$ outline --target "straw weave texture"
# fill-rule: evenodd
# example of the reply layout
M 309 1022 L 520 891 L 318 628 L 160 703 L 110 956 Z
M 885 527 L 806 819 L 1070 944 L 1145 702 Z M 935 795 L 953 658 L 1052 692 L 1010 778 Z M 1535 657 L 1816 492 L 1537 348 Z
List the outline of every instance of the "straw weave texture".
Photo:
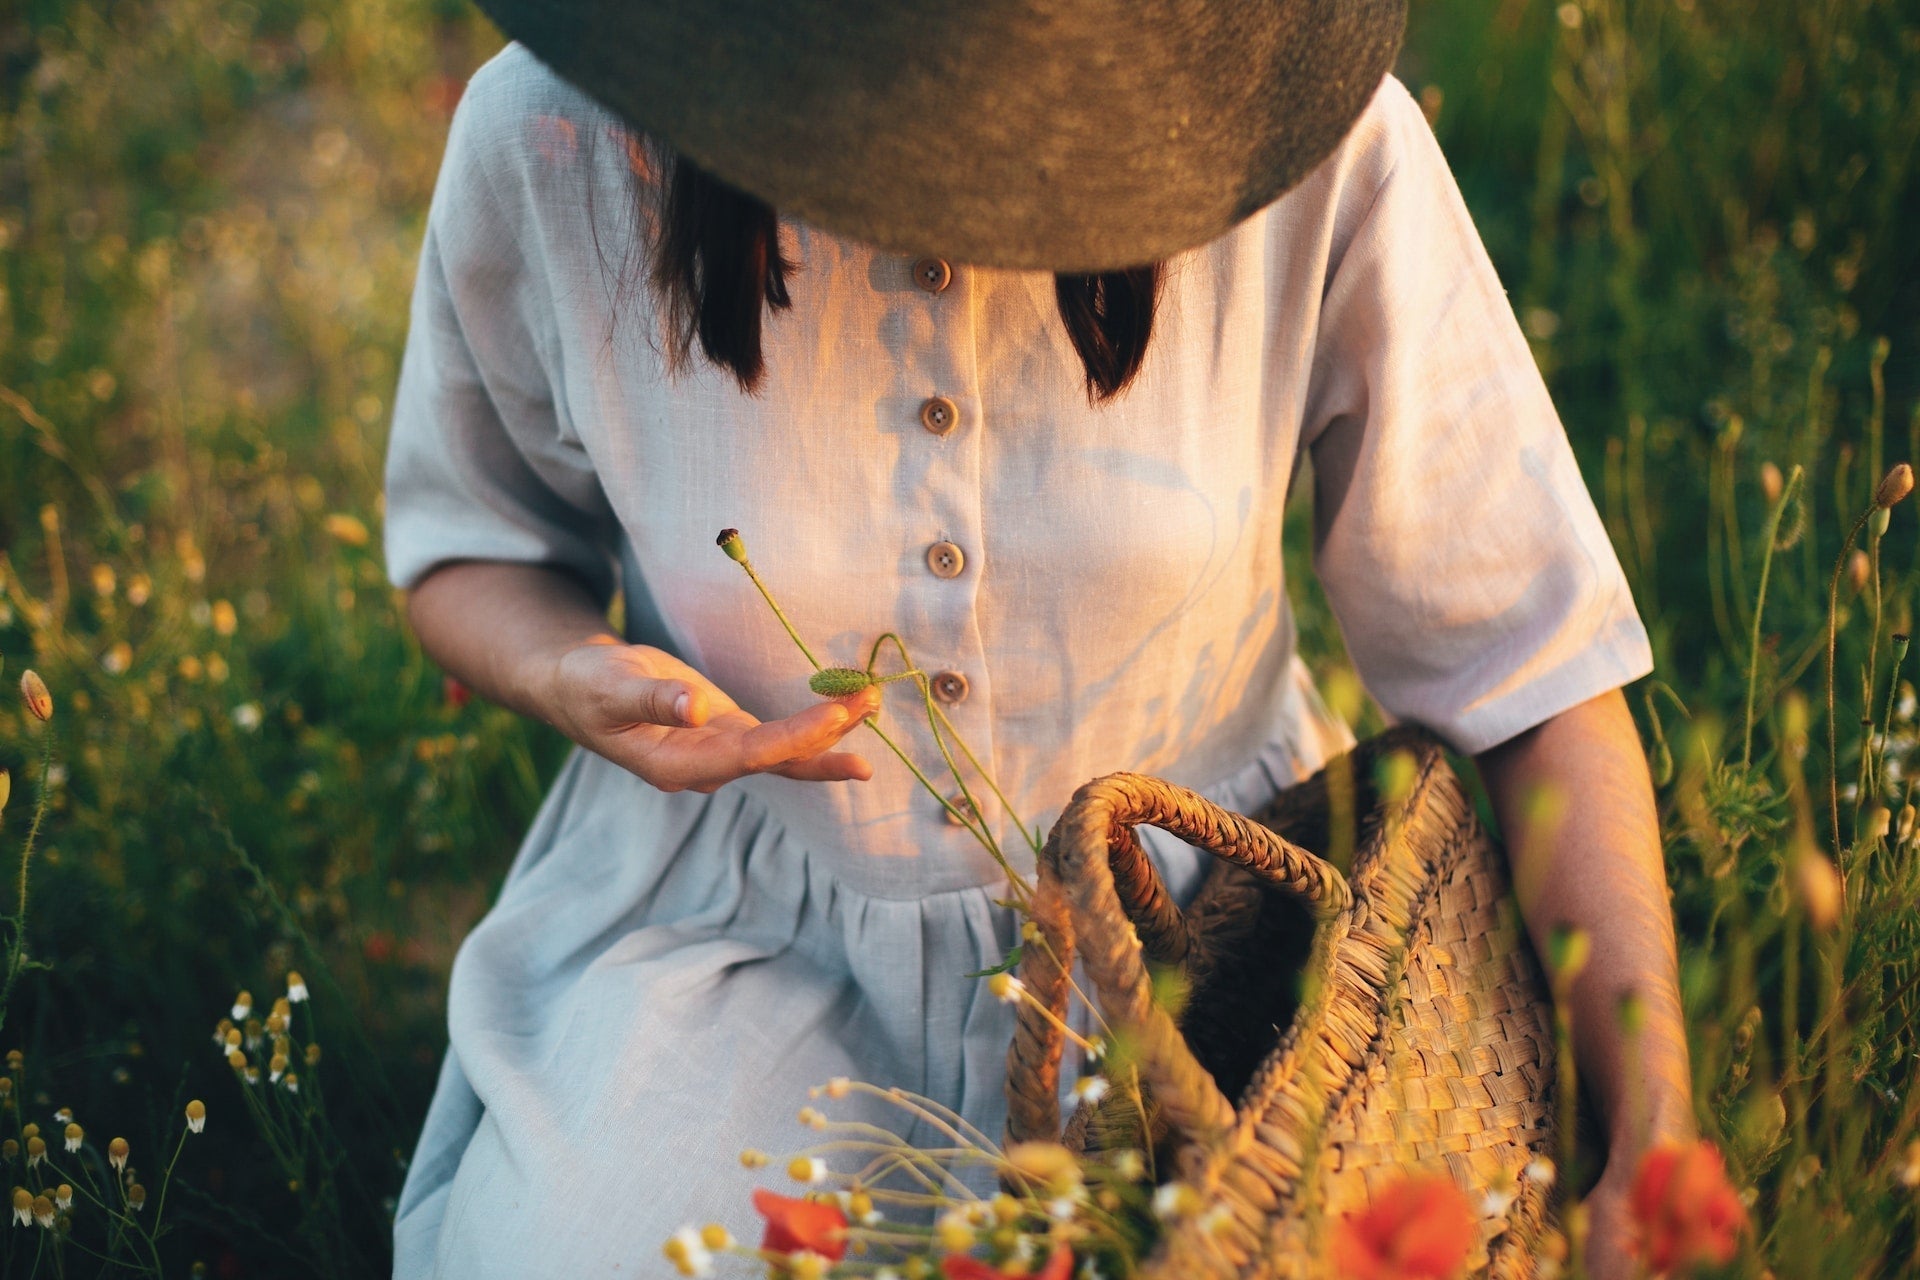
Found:
M 1056 1014 L 1066 1011 L 1066 973 L 1079 955 L 1109 1025 L 1129 1042 L 1151 1098 L 1152 1134 L 1128 1133 L 1124 1106 L 1074 1116 L 1066 1138 L 1094 1146 L 1151 1141 L 1169 1171 L 1232 1214 L 1227 1224 L 1172 1223 L 1141 1273 L 1156 1280 L 1328 1275 L 1326 1233 L 1382 1186 L 1416 1171 L 1448 1173 L 1482 1209 L 1470 1262 L 1473 1274 L 1516 1280 L 1531 1278 L 1548 1195 L 1521 1173 L 1533 1157 L 1552 1155 L 1555 1078 L 1551 1011 L 1544 980 L 1519 928 L 1502 853 L 1479 825 L 1437 742 L 1420 731 L 1400 728 L 1371 741 L 1284 795 L 1254 823 L 1160 780 L 1118 773 L 1083 786 L 1054 829 L 1041 864 L 1036 917 L 1047 943 L 1028 948 L 1020 976 Z M 1060 1033 L 1037 1011 L 1023 1009 L 1009 1057 L 1009 1139 L 1056 1138 Z M 1140 821 L 1167 829 L 1223 859 L 1184 915 L 1167 897 L 1131 829 Z M 1177 966 L 1188 980 L 1188 1000 L 1177 1021 L 1154 1002 L 1147 964 Z M 1405 793 L 1391 801 L 1375 794 L 1375 771 L 1391 756 Z M 1333 851 L 1338 832 L 1352 832 L 1350 879 L 1312 850 Z M 1504 1207 L 1487 1191 L 1517 1191 Z

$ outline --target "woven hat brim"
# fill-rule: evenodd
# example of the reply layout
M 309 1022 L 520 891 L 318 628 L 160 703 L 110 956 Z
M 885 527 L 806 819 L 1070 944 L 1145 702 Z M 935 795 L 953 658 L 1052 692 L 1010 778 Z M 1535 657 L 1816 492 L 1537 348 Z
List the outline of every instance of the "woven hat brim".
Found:
M 808 223 L 885 250 L 995 267 L 1064 271 L 1108 270 L 1155 261 L 1214 239 L 1291 188 L 1336 148 L 1392 65 L 1404 26 L 1406 0 L 657 0 L 647 3 L 478 0 L 503 30 L 636 129 L 659 138 L 719 178 Z

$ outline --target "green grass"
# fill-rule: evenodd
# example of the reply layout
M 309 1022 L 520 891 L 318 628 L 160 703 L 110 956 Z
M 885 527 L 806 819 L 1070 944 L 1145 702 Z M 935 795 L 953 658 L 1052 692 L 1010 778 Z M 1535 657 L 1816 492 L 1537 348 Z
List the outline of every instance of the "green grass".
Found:
M 499 39 L 461 4 L 27 0 L 0 18 L 0 646 L 8 682 L 33 665 L 55 690 L 55 759 L 24 937 L 30 960 L 0 1030 L 26 1057 L 0 1131 L 71 1106 L 97 1148 L 119 1133 L 156 1190 L 188 1097 L 204 1098 L 211 1118 L 182 1150 L 155 1255 L 169 1273 L 282 1274 L 311 1252 L 316 1274 L 361 1277 L 384 1268 L 389 1214 L 444 1044 L 444 989 L 453 946 L 485 907 L 564 743 L 491 707 L 455 708 L 406 634 L 377 558 L 381 450 L 416 250 L 455 88 Z M 1660 684 L 1633 691 L 1661 787 L 1703 1126 L 1726 1146 L 1761 1228 L 1745 1271 L 1822 1277 L 1913 1272 L 1916 1196 L 1894 1176 L 1915 1129 L 1920 864 L 1911 841 L 1856 838 L 1854 811 L 1876 800 L 1898 814 L 1920 760 L 1920 730 L 1898 691 L 1889 637 L 1912 623 L 1919 546 L 1911 501 L 1867 547 L 1879 588 L 1841 585 L 1837 662 L 1843 841 L 1828 836 L 1824 666 L 1829 572 L 1884 466 L 1920 451 L 1920 30 L 1893 3 L 1416 1 L 1402 74 L 1428 109 L 1552 387 L 1654 638 Z M 241 987 L 269 1002 L 287 968 L 305 972 L 315 998 L 295 1011 L 296 1040 L 324 1046 L 294 1105 L 252 1118 L 210 1035 Z M 1766 463 L 1807 473 L 1801 536 L 1773 557 L 1760 636 L 1752 764 L 1742 764 L 1747 679 L 1769 509 L 1760 475 Z M 0 763 L 14 774 L 0 854 L 11 861 L 40 794 L 40 729 L 0 696 Z M 1837 930 L 1810 929 L 1794 867 L 1807 848 L 1839 857 L 1849 897 Z M 1324 674 L 1343 660 L 1295 539 L 1304 650 Z M 1861 713 L 1891 704 L 1885 747 L 1861 792 Z M 0 1235 L 0 1274 L 29 1274 L 39 1232 Z M 103 1245 L 97 1218 L 74 1244 Z

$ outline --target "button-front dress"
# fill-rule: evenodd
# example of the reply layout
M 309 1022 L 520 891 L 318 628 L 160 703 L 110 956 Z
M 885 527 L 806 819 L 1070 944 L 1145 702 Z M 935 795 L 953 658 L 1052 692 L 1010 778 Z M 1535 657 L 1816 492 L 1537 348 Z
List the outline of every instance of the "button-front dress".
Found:
M 1344 743 L 1296 658 L 1281 550 L 1284 507 L 1297 473 L 1312 475 L 1316 568 L 1358 670 L 1382 708 L 1476 752 L 1649 670 L 1647 637 L 1527 347 L 1424 117 L 1400 83 L 1388 78 L 1340 148 L 1300 186 L 1217 241 L 1170 261 L 1146 364 L 1125 396 L 1096 407 L 1056 312 L 1051 276 L 890 255 L 784 220 L 793 306 L 767 320 L 765 388 L 753 397 L 703 360 L 669 373 L 627 171 L 645 159 L 613 117 L 515 45 L 475 75 L 456 116 L 426 230 L 393 424 L 385 533 L 391 576 L 405 588 L 454 559 L 547 563 L 623 600 L 627 638 L 674 652 L 763 719 L 804 708 L 809 668 L 739 568 L 714 547 L 716 531 L 735 526 L 793 622 L 824 662 L 860 666 L 879 633 L 898 631 L 922 670 L 947 676 L 948 713 L 1029 824 L 1046 825 L 1079 783 L 1119 768 L 1159 774 L 1243 810 L 1259 805 Z M 636 1276 L 662 1273 L 661 1242 L 683 1223 L 722 1219 L 751 1234 L 750 1190 L 769 1175 L 740 1167 L 741 1148 L 794 1149 L 807 1088 L 841 1075 L 927 1094 L 998 1135 L 1011 1012 L 965 975 L 1000 960 L 1016 937 L 998 868 L 864 729 L 846 740 L 876 764 L 871 782 L 823 784 L 754 775 L 708 794 L 664 794 L 595 755 L 576 750 L 553 785 L 492 909 L 459 949 L 449 989 L 450 1048 L 396 1215 L 397 1276 Z M 939 760 L 910 685 L 892 685 L 883 717 L 929 771 Z M 1162 839 L 1152 846 L 1177 887 L 1194 885 L 1198 855 Z M 989 801 L 985 814 L 1020 864 L 1032 866 L 1007 815 Z M 928 173 L 927 199 L 968 175 Z

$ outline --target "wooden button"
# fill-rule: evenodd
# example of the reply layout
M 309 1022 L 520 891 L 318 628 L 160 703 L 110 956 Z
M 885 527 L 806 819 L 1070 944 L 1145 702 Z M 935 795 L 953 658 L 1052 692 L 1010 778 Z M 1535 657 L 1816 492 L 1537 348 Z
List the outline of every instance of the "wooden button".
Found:
M 931 294 L 939 294 L 947 288 L 952 279 L 952 272 L 948 263 L 938 258 L 929 257 L 919 259 L 914 263 L 913 270 L 915 283 L 925 291 Z
M 930 683 L 932 691 L 937 700 L 948 705 L 955 705 L 965 700 L 969 692 L 969 683 L 964 674 L 956 671 L 942 671 L 933 676 Z
M 951 431 L 957 424 L 957 406 L 948 397 L 936 396 L 926 400 L 920 408 L 920 421 L 926 430 L 936 435 L 943 436 Z
M 965 560 L 962 550 L 951 542 L 942 541 L 932 544 L 926 551 L 926 561 L 930 569 L 936 576 L 947 579 L 955 578 L 961 574 L 964 568 Z

